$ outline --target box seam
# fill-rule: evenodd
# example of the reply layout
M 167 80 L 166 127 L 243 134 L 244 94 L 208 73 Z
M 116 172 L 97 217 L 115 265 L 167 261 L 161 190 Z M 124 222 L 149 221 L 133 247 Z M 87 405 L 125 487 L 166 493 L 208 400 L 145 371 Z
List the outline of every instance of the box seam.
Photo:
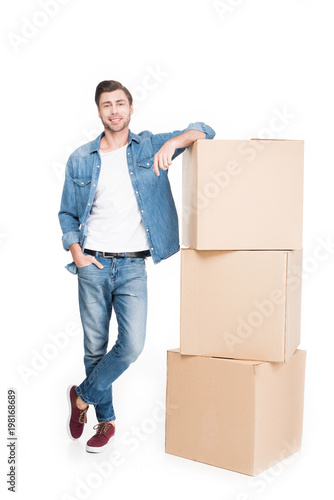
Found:
M 197 197 L 198 189 L 198 184 L 199 164 L 199 146 L 197 141 L 194 146 L 195 146 L 195 166 L 196 164 L 195 172 L 196 178 L 195 183 L 196 189 L 195 194 L 196 192 L 195 201 L 196 212 L 195 216 L 196 222 L 195 226 L 196 230 L 195 239 L 195 247 L 198 248 L 198 237 L 199 229 L 198 204 L 198 195 Z
M 285 266 L 285 295 L 284 316 L 284 340 L 283 353 L 284 361 L 286 361 L 287 357 L 287 330 L 288 324 L 287 326 L 288 306 L 288 279 L 289 257 L 289 252 L 286 253 Z
M 252 393 L 253 405 L 253 430 L 254 428 L 253 436 L 253 449 L 252 460 L 251 475 L 254 476 L 254 472 L 255 470 L 257 445 L 256 438 L 257 433 L 256 404 L 256 367 L 259 365 L 254 365 L 252 366 L 253 374 L 253 382 L 252 387 L 253 395 Z

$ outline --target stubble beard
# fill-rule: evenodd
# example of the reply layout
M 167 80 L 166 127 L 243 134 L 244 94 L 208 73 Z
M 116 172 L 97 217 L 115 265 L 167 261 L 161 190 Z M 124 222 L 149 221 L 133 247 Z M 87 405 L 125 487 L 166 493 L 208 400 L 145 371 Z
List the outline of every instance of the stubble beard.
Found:
M 129 125 L 130 121 L 130 116 L 126 117 L 122 117 L 123 121 L 123 125 L 121 128 L 117 128 L 117 126 L 116 124 L 114 129 L 113 126 L 109 121 L 110 120 L 106 120 L 101 117 L 101 120 L 104 127 L 107 130 L 114 133 L 116 132 L 120 132 L 125 129 Z

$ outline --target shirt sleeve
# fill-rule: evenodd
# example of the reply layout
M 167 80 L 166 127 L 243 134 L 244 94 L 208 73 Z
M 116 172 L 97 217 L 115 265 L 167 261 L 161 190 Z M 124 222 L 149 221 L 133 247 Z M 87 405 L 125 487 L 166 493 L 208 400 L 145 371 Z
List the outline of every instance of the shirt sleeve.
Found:
M 156 153 L 168 140 L 169 140 L 189 130 L 197 130 L 205 133 L 205 139 L 213 139 L 216 135 L 214 130 L 208 125 L 202 122 L 189 123 L 188 127 L 182 130 L 176 130 L 172 132 L 168 133 L 164 133 L 156 134 L 152 135 L 151 141 Z M 172 160 L 174 159 L 184 151 L 185 151 L 186 147 L 176 149 L 174 154 Z
M 60 210 L 58 214 L 59 221 L 63 233 L 62 240 L 63 246 L 66 251 L 68 251 L 70 246 L 74 243 L 80 243 L 79 220 L 77 212 L 75 191 L 73 179 L 71 173 L 71 160 L 69 159 L 66 166 L 65 173 L 65 180 L 62 194 Z

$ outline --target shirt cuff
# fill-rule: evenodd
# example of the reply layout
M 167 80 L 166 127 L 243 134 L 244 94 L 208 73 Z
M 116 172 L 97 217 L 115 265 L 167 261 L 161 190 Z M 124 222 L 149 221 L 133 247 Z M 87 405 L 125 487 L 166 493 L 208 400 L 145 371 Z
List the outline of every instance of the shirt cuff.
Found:
M 70 246 L 75 243 L 80 243 L 80 233 L 76 231 L 72 231 L 65 233 L 62 238 L 62 240 L 63 246 L 66 251 L 68 251 Z
M 216 134 L 214 130 L 209 126 L 202 122 L 194 122 L 189 125 L 186 130 L 198 130 L 204 132 L 206 135 L 206 139 L 212 139 L 214 138 Z

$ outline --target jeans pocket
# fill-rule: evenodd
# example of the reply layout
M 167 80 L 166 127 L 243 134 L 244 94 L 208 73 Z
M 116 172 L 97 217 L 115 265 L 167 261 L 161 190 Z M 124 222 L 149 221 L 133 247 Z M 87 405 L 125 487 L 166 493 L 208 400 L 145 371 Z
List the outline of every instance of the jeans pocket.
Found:
M 89 267 L 93 264 L 91 261 L 90 263 L 85 265 L 86 266 L 81 266 L 79 267 L 77 266 L 78 269 L 83 269 Z M 90 255 L 83 251 L 83 254 L 86 256 Z
M 91 266 L 93 263 L 90 263 L 84 266 L 79 266 L 81 267 L 77 266 L 78 269 L 83 269 Z

